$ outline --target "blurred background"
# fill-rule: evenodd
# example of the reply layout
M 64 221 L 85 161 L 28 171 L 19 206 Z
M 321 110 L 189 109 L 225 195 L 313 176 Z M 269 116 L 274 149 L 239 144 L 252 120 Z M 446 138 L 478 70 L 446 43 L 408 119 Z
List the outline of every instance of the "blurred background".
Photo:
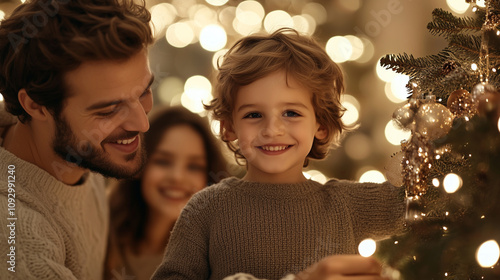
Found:
M 228 0 L 145 0 L 151 12 L 156 40 L 150 51 L 151 68 L 157 78 L 153 87 L 155 106 L 182 105 L 205 117 L 202 104 L 210 101 L 216 60 L 237 40 L 243 36 L 257 32 L 271 32 L 281 27 L 291 27 L 315 37 L 326 49 L 331 58 L 340 65 L 344 72 L 346 81 L 346 92 L 342 102 L 347 110 L 343 118 L 347 124 L 358 125 L 358 129 L 344 136 L 341 146 L 331 150 L 327 159 L 320 161 L 311 161 L 306 174 L 319 182 L 331 177 L 343 179 L 378 182 L 385 180 L 385 168 L 395 169 L 398 162 L 390 158 L 400 150 L 400 142 L 410 136 L 409 132 L 399 130 L 391 121 L 392 112 L 403 105 L 407 96 L 406 84 L 409 78 L 384 69 L 379 66 L 379 59 L 386 54 L 404 52 L 419 57 L 436 53 L 447 45 L 444 39 L 432 36 L 427 32 L 426 25 L 431 20 L 433 8 L 442 8 L 459 15 L 470 13 L 471 7 L 463 0 L 248 0 L 244 1 Z M 22 0 L 1 0 L 0 5 L 0 19 L 8 15 Z M 212 122 L 213 131 L 218 133 L 218 123 Z M 241 174 L 242 170 L 234 167 L 234 174 Z M 234 163 L 232 156 L 228 153 L 228 161 Z

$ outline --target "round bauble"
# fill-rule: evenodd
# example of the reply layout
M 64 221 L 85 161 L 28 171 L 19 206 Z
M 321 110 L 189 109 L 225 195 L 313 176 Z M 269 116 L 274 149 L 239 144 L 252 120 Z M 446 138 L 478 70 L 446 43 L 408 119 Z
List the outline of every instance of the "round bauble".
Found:
M 410 125 L 413 121 L 415 113 L 411 108 L 411 105 L 412 104 L 408 103 L 403 106 L 395 110 L 392 116 L 393 120 L 402 128 L 409 128 Z
M 496 121 L 500 116 L 500 92 L 498 91 L 491 91 L 487 90 L 483 95 L 479 97 L 478 106 L 478 114 L 484 116 L 485 116 L 489 119 Z
M 459 117 L 464 116 L 472 116 L 476 111 L 476 107 L 472 100 L 472 95 L 468 91 L 463 89 L 459 89 L 452 92 L 449 96 L 447 102 L 447 107 L 455 116 Z
M 425 137 L 431 140 L 437 139 L 442 137 L 446 135 L 452 127 L 454 116 L 445 106 L 438 103 L 427 103 L 420 106 L 417 112 L 415 117 L 416 127 L 416 131 Z
M 485 82 L 483 82 L 476 84 L 472 89 L 471 94 L 473 103 L 475 103 L 477 104 L 479 100 L 479 97 L 485 93 L 487 91 L 494 91 L 494 87 L 491 85 Z

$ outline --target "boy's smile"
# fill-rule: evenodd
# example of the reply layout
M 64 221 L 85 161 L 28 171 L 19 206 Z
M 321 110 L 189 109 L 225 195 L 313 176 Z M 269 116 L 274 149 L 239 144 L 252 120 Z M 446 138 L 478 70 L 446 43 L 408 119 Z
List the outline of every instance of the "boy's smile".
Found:
M 232 115 L 232 126 L 228 127 L 229 122 L 225 122 L 226 130 L 226 139 L 231 141 L 238 140 L 238 145 L 248 164 L 247 173 L 243 179 L 250 181 L 285 183 L 299 182 L 306 180 L 302 173 L 302 168 L 306 157 L 311 149 L 315 137 L 319 139 L 325 137 L 326 131 L 322 129 L 316 120 L 314 109 L 311 100 L 311 93 L 295 81 L 291 76 L 287 77 L 285 71 L 277 71 L 250 84 L 242 87 L 238 90 Z

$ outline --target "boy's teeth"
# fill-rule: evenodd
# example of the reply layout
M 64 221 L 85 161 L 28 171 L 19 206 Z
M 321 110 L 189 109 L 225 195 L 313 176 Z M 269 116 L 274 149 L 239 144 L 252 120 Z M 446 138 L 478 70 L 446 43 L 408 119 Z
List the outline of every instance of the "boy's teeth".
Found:
M 121 144 L 129 144 L 131 143 L 135 140 L 135 136 L 134 138 L 122 140 L 117 140 L 116 143 Z
M 262 146 L 263 150 L 270 151 L 279 151 L 283 150 L 287 148 L 287 146 Z

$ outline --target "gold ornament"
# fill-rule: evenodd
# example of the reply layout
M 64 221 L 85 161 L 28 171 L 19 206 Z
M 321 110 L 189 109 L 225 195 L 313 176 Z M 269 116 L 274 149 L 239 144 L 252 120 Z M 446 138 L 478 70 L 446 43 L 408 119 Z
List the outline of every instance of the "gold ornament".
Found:
M 478 107 L 478 111 L 479 115 L 485 116 L 489 119 L 496 121 L 500 118 L 500 92 L 488 89 L 487 88 L 483 95 L 479 96 Z
M 434 140 L 442 137 L 446 135 L 449 131 L 451 129 L 454 117 L 452 113 L 445 106 L 438 103 L 429 102 L 421 105 L 418 110 L 415 117 L 416 126 L 415 130 L 423 136 L 428 138 L 430 140 Z
M 428 188 L 427 180 L 430 169 L 431 169 L 434 157 L 434 150 L 432 145 L 428 139 L 418 133 L 414 133 L 409 141 L 402 144 L 403 157 L 402 160 L 402 166 L 403 186 L 405 186 L 407 197 L 425 194 Z
M 403 106 L 395 110 L 392 116 L 393 120 L 402 128 L 410 128 L 410 124 L 412 124 L 414 119 L 415 113 L 413 109 L 411 107 L 413 106 L 409 103 L 408 103 Z
M 459 89 L 452 92 L 449 96 L 447 102 L 447 107 L 451 113 L 458 117 L 466 116 L 470 118 L 477 112 L 477 107 L 472 101 L 472 95 L 468 91 L 463 89 Z

